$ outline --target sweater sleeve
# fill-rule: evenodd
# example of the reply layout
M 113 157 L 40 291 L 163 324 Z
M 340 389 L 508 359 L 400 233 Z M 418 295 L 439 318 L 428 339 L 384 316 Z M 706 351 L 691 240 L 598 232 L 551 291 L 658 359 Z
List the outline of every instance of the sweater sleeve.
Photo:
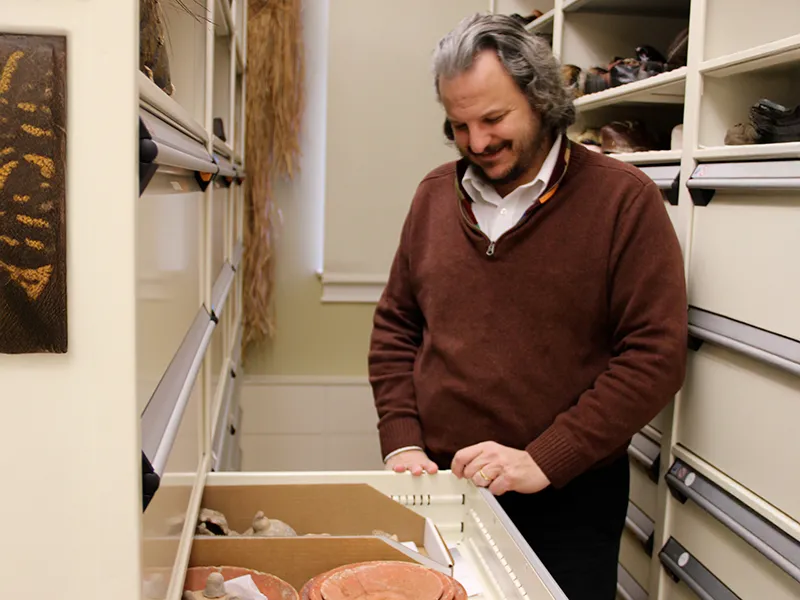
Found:
M 400 448 L 410 446 L 424 447 L 418 415 L 413 378 L 414 363 L 422 339 L 423 317 L 411 285 L 409 267 L 409 239 L 413 207 L 405 221 L 400 238 L 400 242 L 391 267 L 387 284 L 376 307 L 368 357 L 369 376 L 379 420 L 378 425 L 382 456 L 386 457 L 390 453 Z
M 611 357 L 607 368 L 569 410 L 559 415 L 548 429 L 528 446 L 527 450 L 555 487 L 560 487 L 627 444 L 633 435 L 648 423 L 670 402 L 681 387 L 685 376 L 688 328 L 687 296 L 681 248 L 659 191 L 651 181 L 621 210 L 610 252 L 608 272 Z

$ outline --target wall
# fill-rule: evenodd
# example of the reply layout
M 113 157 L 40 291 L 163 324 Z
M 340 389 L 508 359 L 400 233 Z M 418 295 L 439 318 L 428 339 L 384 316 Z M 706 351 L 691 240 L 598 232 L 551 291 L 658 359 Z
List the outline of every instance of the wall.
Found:
M 402 3 L 377 3 L 370 0 L 308 1 L 303 13 L 306 54 L 307 107 L 303 122 L 301 171 L 294 181 L 278 183 L 274 194 L 283 220 L 277 247 L 275 310 L 278 329 L 272 341 L 250 352 L 244 367 L 249 375 L 366 376 L 368 346 L 374 303 L 321 303 L 322 289 L 318 273 L 331 253 L 340 257 L 369 253 L 370 244 L 380 242 L 378 265 L 383 265 L 375 275 L 385 277 L 403 218 L 417 183 L 426 172 L 454 155 L 441 136 L 442 111 L 436 102 L 431 80 L 429 59 L 436 41 L 464 15 L 490 7 L 486 0 L 446 0 L 433 5 L 427 0 L 407 0 Z M 376 194 L 379 182 L 396 173 L 391 185 L 398 187 L 389 194 Z M 376 36 L 376 26 L 389 23 L 395 26 Z M 371 176 L 370 185 L 353 184 L 354 180 Z M 408 30 L 414 30 L 415 46 L 409 46 Z M 507 2 L 516 8 L 525 2 Z
M 316 0 L 304 8 L 303 19 L 306 56 L 306 83 L 307 105 L 303 123 L 301 144 L 302 154 L 301 171 L 294 181 L 277 183 L 274 196 L 282 218 L 282 225 L 277 242 L 275 313 L 278 325 L 273 341 L 249 352 L 245 366 L 248 375 L 278 374 L 287 375 L 362 375 L 366 373 L 366 353 L 371 325 L 372 307 L 368 305 L 321 305 L 320 300 L 322 289 L 317 273 L 321 266 L 323 237 L 325 169 L 327 60 L 329 0 Z

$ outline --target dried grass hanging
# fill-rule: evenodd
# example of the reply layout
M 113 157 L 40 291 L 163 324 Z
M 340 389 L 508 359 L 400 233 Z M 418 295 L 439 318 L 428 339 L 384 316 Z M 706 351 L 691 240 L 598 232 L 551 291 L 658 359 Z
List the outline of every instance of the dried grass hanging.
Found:
M 274 284 L 273 211 L 272 183 L 279 177 L 293 178 L 298 169 L 301 119 L 305 107 L 304 84 L 305 67 L 302 25 L 301 0 L 250 0 L 248 7 L 248 52 L 246 106 L 246 213 L 244 271 L 244 322 L 243 343 L 246 348 L 252 344 L 271 338 L 274 332 L 274 322 L 271 303 Z

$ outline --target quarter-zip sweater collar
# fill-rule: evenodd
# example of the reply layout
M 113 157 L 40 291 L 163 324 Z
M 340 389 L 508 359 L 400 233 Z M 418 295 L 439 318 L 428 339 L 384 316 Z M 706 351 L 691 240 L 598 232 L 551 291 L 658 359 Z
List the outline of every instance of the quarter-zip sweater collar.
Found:
M 624 454 L 631 436 L 658 414 L 680 388 L 684 376 L 687 333 L 687 309 L 682 254 L 659 189 L 638 168 L 567 143 L 546 192 L 519 223 L 500 238 L 490 252 L 490 242 L 468 219 L 469 200 L 459 184 L 463 164 L 449 163 L 430 173 L 420 184 L 404 224 L 386 288 L 376 308 L 369 358 L 369 374 L 375 397 L 383 456 L 400 447 L 420 445 L 444 468 L 459 449 L 488 439 L 529 452 L 556 488 L 595 465 Z

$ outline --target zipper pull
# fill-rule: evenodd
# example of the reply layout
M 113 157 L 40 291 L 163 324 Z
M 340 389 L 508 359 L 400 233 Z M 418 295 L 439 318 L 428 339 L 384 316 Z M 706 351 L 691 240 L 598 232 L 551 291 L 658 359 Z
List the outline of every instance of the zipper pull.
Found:
M 490 257 L 494 255 L 495 245 L 495 241 L 491 241 L 486 252 L 486 255 Z

